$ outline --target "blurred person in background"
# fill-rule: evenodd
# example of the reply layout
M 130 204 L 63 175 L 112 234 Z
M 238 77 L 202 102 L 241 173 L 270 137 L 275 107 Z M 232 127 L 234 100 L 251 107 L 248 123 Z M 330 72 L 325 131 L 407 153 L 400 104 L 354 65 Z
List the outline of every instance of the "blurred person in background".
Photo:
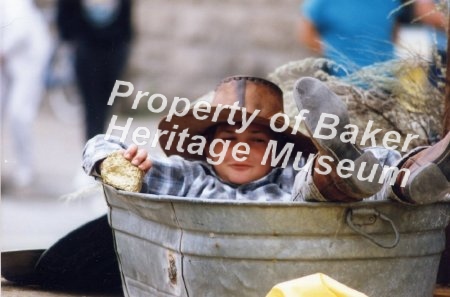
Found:
M 409 0 L 401 0 L 402 6 L 398 19 L 401 26 L 400 37 L 400 43 L 402 43 L 403 30 L 412 27 L 411 40 L 406 42 L 406 46 L 414 49 L 416 46 L 416 50 L 412 54 L 421 53 L 425 59 L 431 61 L 429 71 L 429 80 L 435 87 L 439 87 L 440 91 L 444 92 L 445 74 L 443 70 L 446 64 L 447 40 L 446 28 L 447 24 L 448 4 L 447 0 L 415 0 L 412 2 Z M 421 46 L 425 48 L 420 49 Z
M 410 0 L 401 0 L 402 6 L 398 19 L 400 24 L 398 32 L 397 47 L 397 54 L 400 59 L 420 61 L 408 71 L 403 72 L 403 81 L 415 84 L 411 89 L 415 88 L 420 92 L 425 92 L 425 94 L 419 96 L 427 99 L 431 91 L 437 97 L 443 97 L 445 92 L 445 71 L 447 60 L 447 38 L 446 29 L 447 25 L 448 5 L 447 0 L 415 0 L 411 2 Z M 441 130 L 436 130 L 430 131 L 429 138 L 430 143 L 436 143 L 440 138 Z
M 341 76 L 359 69 L 359 68 L 379 62 L 383 62 L 394 58 L 394 43 L 396 24 L 396 11 L 400 4 L 400 0 L 335 0 L 331 1 L 323 0 L 305 0 L 301 8 L 302 16 L 299 29 L 301 43 L 305 45 L 319 55 L 331 60 L 343 68 L 327 67 L 326 71 L 332 75 Z
M 430 32 L 432 42 L 434 49 L 433 48 L 432 62 L 429 73 L 430 81 L 435 85 L 441 82 L 442 92 L 445 84 L 445 71 L 442 70 L 446 67 L 447 56 L 447 34 L 446 32 L 447 18 L 444 14 L 437 6 L 441 4 L 447 6 L 445 9 L 448 13 L 448 6 L 447 1 L 433 0 L 417 0 L 413 3 L 414 11 L 414 15 L 418 21 L 427 26 Z
M 32 0 L 0 0 L 0 33 L 1 37 L 0 50 L 1 84 L 0 94 L 2 126 L 6 121 L 10 129 L 10 134 L 17 157 L 17 165 L 15 169 L 14 184 L 19 187 L 30 186 L 35 175 L 33 156 L 34 149 L 33 142 L 33 124 L 39 109 L 45 87 L 44 80 L 52 49 L 51 35 L 45 21 Z
M 445 92 L 445 81 L 446 76 L 445 69 L 447 66 L 447 36 L 446 29 L 448 21 L 448 2 L 446 1 L 434 0 L 416 0 L 413 4 L 415 18 L 423 24 L 429 27 L 433 46 L 434 47 L 433 52 L 432 59 L 429 71 L 429 79 L 431 83 L 438 87 L 442 93 L 443 99 Z M 446 229 L 446 242 L 445 249 L 442 254 L 437 277 L 437 283 L 446 285 L 450 285 L 450 224 Z M 450 122 L 445 117 L 447 113 L 444 113 L 444 133 L 450 131 L 450 127 L 446 126 Z M 444 5 L 443 9 L 439 9 L 438 5 Z
M 75 73 L 78 87 L 83 101 L 85 118 L 85 138 L 89 139 L 98 134 L 103 133 L 109 110 L 107 102 L 116 80 L 122 76 L 128 59 L 130 43 L 132 38 L 132 0 L 58 0 L 57 7 L 57 25 L 61 39 L 67 42 L 73 47 L 75 54 Z

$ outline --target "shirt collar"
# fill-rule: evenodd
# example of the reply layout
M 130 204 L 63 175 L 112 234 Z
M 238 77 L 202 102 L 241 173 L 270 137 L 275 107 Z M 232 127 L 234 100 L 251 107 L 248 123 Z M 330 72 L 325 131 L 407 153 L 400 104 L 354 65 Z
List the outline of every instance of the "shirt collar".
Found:
M 257 180 L 253 181 L 252 182 L 240 185 L 224 181 L 220 176 L 218 176 L 214 169 L 212 165 L 208 163 L 203 161 L 198 161 L 201 162 L 203 167 L 205 167 L 208 173 L 218 179 L 220 182 L 229 186 L 236 189 L 240 188 L 241 189 L 254 189 L 262 186 L 267 184 L 274 183 L 281 173 L 283 169 L 278 167 L 272 168 L 272 170 L 266 175 Z

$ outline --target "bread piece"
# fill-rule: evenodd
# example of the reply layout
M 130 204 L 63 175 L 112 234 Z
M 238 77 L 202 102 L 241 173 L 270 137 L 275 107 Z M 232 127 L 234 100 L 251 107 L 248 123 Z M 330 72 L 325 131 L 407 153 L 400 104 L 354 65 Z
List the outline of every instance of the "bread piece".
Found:
M 118 189 L 133 192 L 140 192 L 142 185 L 142 180 L 145 173 L 137 167 L 133 165 L 123 156 L 123 152 L 117 151 L 108 156 L 100 165 L 101 176 L 104 183 L 112 186 Z

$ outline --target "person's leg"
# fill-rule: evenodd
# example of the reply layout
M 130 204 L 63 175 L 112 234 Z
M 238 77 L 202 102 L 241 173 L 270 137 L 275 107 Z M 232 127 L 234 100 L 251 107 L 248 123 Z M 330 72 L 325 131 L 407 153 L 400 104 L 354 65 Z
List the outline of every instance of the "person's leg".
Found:
M 85 134 L 87 140 L 98 134 L 105 133 L 105 125 L 107 120 L 107 116 L 110 114 L 111 106 L 107 105 L 108 100 L 116 80 L 120 78 L 125 67 L 128 54 L 128 47 L 125 45 L 118 45 L 108 49 L 98 48 L 80 47 L 77 52 L 75 67 L 78 85 L 83 100 L 85 111 Z
M 404 170 L 400 172 L 396 178 L 395 184 L 392 188 L 395 197 L 401 201 L 411 204 L 426 204 L 444 200 L 446 197 L 450 199 L 450 132 L 441 140 L 432 146 L 425 148 L 419 148 L 406 155 L 401 162 L 397 165 L 399 169 Z
M 345 104 L 324 84 L 316 79 L 307 77 L 299 80 L 294 87 L 294 98 L 300 111 L 304 109 L 309 111 L 304 122 L 312 140 L 319 152 L 311 171 L 310 181 L 327 201 L 358 201 L 373 195 L 381 190 L 382 184 L 377 182 L 381 174 L 381 167 L 378 160 L 370 150 L 362 150 L 349 141 L 342 141 L 339 136 L 344 132 L 348 132 L 349 119 Z M 317 128 L 322 116 L 326 116 L 325 124 L 333 124 L 337 133 L 332 137 L 312 137 Z M 339 163 L 352 166 L 355 172 L 347 177 L 343 175 L 341 170 L 337 170 Z M 332 118 L 334 116 L 339 120 L 338 124 L 334 125 Z
M 33 123 L 38 113 L 40 104 L 42 100 L 44 91 L 44 79 L 46 69 L 50 55 L 50 44 L 45 42 L 46 32 L 34 31 L 34 34 L 42 35 L 42 45 L 35 37 L 29 36 L 26 41 L 24 46 L 17 52 L 12 54 L 7 64 L 11 84 L 8 89 L 8 97 L 7 112 L 10 123 L 11 136 L 17 157 L 17 161 L 15 183 L 19 186 L 26 186 L 30 184 L 34 177 L 34 160 L 33 155 L 35 150 L 34 143 Z
M 48 249 L 46 250 L 37 263 L 35 269 L 38 277 L 43 287 L 55 289 L 86 290 L 113 290 L 118 291 L 121 287 L 121 280 L 119 268 L 114 248 L 114 244 L 112 232 L 105 215 L 86 224 L 71 232 Z
M 110 94 L 105 95 L 103 83 L 104 79 L 102 76 L 104 74 L 105 62 L 99 51 L 85 46 L 81 46 L 76 50 L 75 68 L 75 72 L 77 79 L 77 85 L 80 92 L 83 103 L 84 111 L 84 117 L 85 135 L 86 141 L 98 134 L 104 133 L 104 115 L 109 106 L 106 104 Z
M 297 175 L 294 183 L 293 192 L 293 201 L 328 201 L 353 202 L 356 200 L 360 200 L 363 198 L 349 196 L 349 194 L 334 186 L 334 180 L 326 180 L 326 176 L 321 184 L 317 182 L 318 177 L 314 175 L 316 161 L 306 165 Z M 382 168 L 395 168 L 401 159 L 401 155 L 396 151 L 378 147 L 364 149 L 365 152 L 370 152 L 378 160 L 379 164 Z M 392 177 L 390 175 L 383 180 L 373 180 L 380 183 L 382 187 L 380 191 L 365 199 L 368 200 L 385 200 L 388 198 L 393 198 L 392 186 L 390 184 L 388 179 Z M 323 176 L 320 174 L 319 178 Z
M 40 94 L 34 94 L 34 89 L 37 89 L 36 85 L 39 83 L 35 81 L 36 78 L 31 75 L 31 72 L 24 72 L 23 69 L 15 69 L 12 75 L 11 84 L 9 90 L 9 100 L 6 111 L 9 121 L 12 141 L 17 158 L 17 163 L 14 182 L 19 186 L 28 186 L 32 181 L 34 176 L 33 147 L 34 140 L 33 133 L 33 122 L 36 116 L 40 100 Z M 23 65 L 18 64 L 17 67 L 23 67 Z
M 444 139 L 429 148 L 413 151 L 401 160 L 398 153 L 385 149 L 371 149 L 362 151 L 350 143 L 343 141 L 338 137 L 328 139 L 312 138 L 319 151 L 319 155 L 309 177 L 300 179 L 294 187 L 296 191 L 302 192 L 306 183 L 308 188 L 313 188 L 312 192 L 303 193 L 302 196 L 309 195 L 320 201 L 357 201 L 372 195 L 377 194 L 377 199 L 390 198 L 409 204 L 419 204 L 430 203 L 444 199 L 446 195 L 450 195 L 450 132 Z M 310 134 L 316 130 L 321 115 L 325 113 L 336 115 L 339 119 L 339 123 L 335 128 L 338 136 L 347 131 L 345 127 L 348 123 L 348 117 L 345 104 L 320 81 L 312 78 L 302 78 L 296 84 L 294 90 L 294 97 L 299 108 L 309 110 L 305 123 Z M 337 161 L 348 159 L 352 161 L 356 170 L 365 162 L 366 171 L 359 175 L 354 172 L 350 177 L 344 178 L 338 174 L 336 169 Z M 324 171 L 323 167 L 317 160 L 322 156 L 332 157 L 334 161 L 327 165 L 332 168 L 331 172 L 324 174 L 317 173 L 317 169 Z M 369 170 L 379 165 L 373 175 L 372 181 L 363 181 L 361 177 L 369 177 Z M 411 173 L 409 178 L 404 182 L 405 172 Z M 321 192 L 316 196 L 315 192 Z
M 117 79 L 120 80 L 126 63 L 128 53 L 128 49 L 127 45 L 117 44 L 112 47 L 101 52 L 102 57 L 98 56 L 97 58 L 98 67 L 97 65 L 98 73 L 96 91 L 96 100 L 91 103 L 92 109 L 95 113 L 97 122 L 95 128 L 88 132 L 89 139 L 99 133 L 106 133 L 106 125 L 109 124 L 111 112 L 112 112 L 112 106 L 107 105 L 108 100 Z

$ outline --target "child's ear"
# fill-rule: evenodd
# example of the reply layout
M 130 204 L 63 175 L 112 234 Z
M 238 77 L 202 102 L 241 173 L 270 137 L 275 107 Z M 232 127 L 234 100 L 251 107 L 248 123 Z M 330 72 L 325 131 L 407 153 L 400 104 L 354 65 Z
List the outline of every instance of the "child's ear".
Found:
M 214 125 L 214 126 L 209 127 L 201 134 L 205 137 L 207 144 L 208 146 L 212 141 L 213 140 L 217 130 L 218 125 Z
M 215 134 L 217 130 L 218 125 L 213 125 L 215 126 L 208 127 L 202 134 L 205 138 L 206 139 L 206 143 L 204 147 L 203 156 L 206 158 L 210 157 L 209 152 L 210 145 L 211 143 L 214 139 Z

